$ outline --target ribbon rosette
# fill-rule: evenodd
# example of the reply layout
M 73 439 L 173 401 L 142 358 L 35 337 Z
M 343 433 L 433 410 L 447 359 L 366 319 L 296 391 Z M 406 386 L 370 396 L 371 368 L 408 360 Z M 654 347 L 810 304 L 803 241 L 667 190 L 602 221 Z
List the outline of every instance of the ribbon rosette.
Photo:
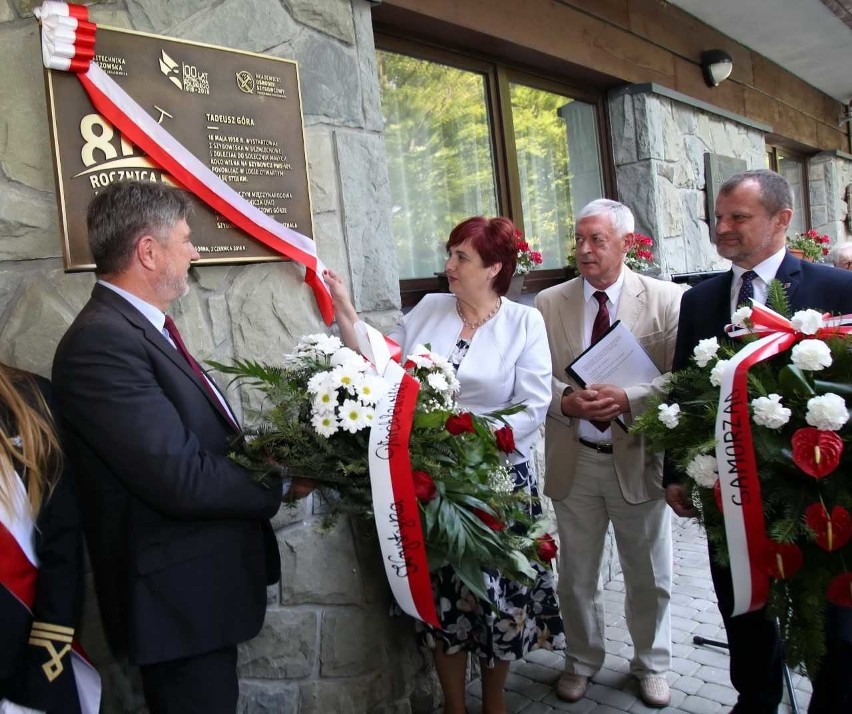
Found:
M 795 570 L 796 555 L 790 549 L 777 545 L 768 547 L 757 466 L 751 430 L 748 394 L 748 372 L 751 367 L 789 349 L 797 342 L 806 338 L 822 339 L 852 333 L 852 315 L 836 317 L 796 313 L 792 321 L 764 306 L 753 302 L 747 328 L 730 325 L 725 330 L 731 338 L 757 334 L 761 338 L 744 346 L 727 363 L 721 371 L 719 404 L 716 422 L 716 448 L 723 513 L 734 588 L 734 605 L 732 614 L 736 615 L 757 609 L 767 601 L 770 574 L 789 578 Z
M 325 267 L 319 257 L 313 240 L 285 226 L 262 212 L 229 186 L 178 141 L 131 97 L 94 61 L 96 25 L 88 21 L 88 11 L 85 6 L 49 0 L 33 11 L 42 25 L 42 52 L 44 66 L 49 69 L 71 71 L 80 81 L 94 108 L 176 183 L 250 236 L 273 250 L 305 267 L 305 282 L 311 287 L 323 318 L 329 326 L 333 321 L 333 302 L 327 286 L 321 277 Z

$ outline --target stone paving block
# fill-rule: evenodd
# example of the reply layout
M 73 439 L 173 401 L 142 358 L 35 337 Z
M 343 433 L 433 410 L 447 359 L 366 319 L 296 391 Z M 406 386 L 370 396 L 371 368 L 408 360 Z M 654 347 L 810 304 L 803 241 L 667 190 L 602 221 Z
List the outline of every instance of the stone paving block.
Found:
M 699 669 L 701 665 L 694 661 L 673 655 L 672 659 L 670 669 L 682 676 L 691 676 Z
M 706 699 L 702 697 L 694 696 L 687 696 L 680 705 L 680 710 L 692 714 L 716 714 L 723 711 L 722 705 L 717 702 Z
M 539 703 L 552 707 L 555 711 L 564 712 L 569 712 L 572 714 L 588 714 L 596 709 L 598 704 L 592 700 L 584 699 L 574 703 L 565 702 L 559 699 L 553 691 L 544 699 Z
M 672 656 L 689 659 L 695 646 L 690 642 L 689 644 L 679 643 L 673 643 L 672 648 Z
M 562 668 L 561 663 L 559 668 L 554 668 L 531 662 L 519 662 L 511 667 L 510 671 L 537 682 L 542 682 L 550 685 L 554 684 L 560 675 Z
M 672 685 L 672 689 L 683 692 L 688 695 L 696 694 L 704 684 L 703 680 L 699 679 L 693 676 L 682 676 L 675 681 Z
M 624 593 L 625 589 L 623 581 L 612 580 L 605 584 L 604 589 L 605 590 Z
M 696 619 L 680 617 L 672 615 L 671 618 L 671 627 L 688 632 L 693 632 L 700 624 Z M 692 613 L 696 616 L 702 613 Z
M 603 667 L 610 670 L 621 673 L 629 673 L 629 658 L 612 653 L 607 653 L 604 659 Z
M 505 697 L 507 712 L 520 712 L 529 704 L 530 700 L 528 697 L 513 691 L 505 691 Z
M 616 708 L 608 705 L 603 704 L 596 707 L 592 710 L 592 714 L 622 714 L 625 710 L 620 708 Z
M 732 706 L 737 703 L 738 694 L 733 688 L 714 683 L 707 683 L 697 692 L 697 696 L 703 697 L 720 703 L 727 706 Z
M 625 627 L 607 627 L 606 632 L 606 637 L 607 641 L 612 641 L 616 642 L 627 643 L 631 641 L 629 633 Z
M 707 666 L 701 666 L 694 676 L 706 682 L 725 682 L 729 681 L 729 671 L 727 667 L 723 668 L 718 668 Z
M 482 714 L 482 704 L 481 700 L 468 696 L 465 702 L 465 707 L 467 714 Z
M 632 705 L 635 700 L 634 696 L 626 692 L 604 686 L 593 681 L 589 687 L 586 694 L 586 698 L 616 708 L 620 711 L 625 711 Z
M 555 711 L 553 708 L 541 702 L 534 702 L 519 711 L 525 714 L 550 714 Z
M 543 649 L 539 649 L 525 654 L 525 661 L 542 665 L 548 667 L 560 669 L 564 669 L 564 655 L 560 652 L 556 652 Z
M 608 608 L 605 615 L 605 625 L 608 627 L 617 627 L 626 628 L 626 620 L 623 613 L 623 607 L 615 607 L 611 608 Z
M 537 701 L 542 699 L 551 691 L 552 687 L 548 685 L 527 678 L 510 671 L 506 681 L 506 690 L 522 696 L 529 701 Z
M 627 671 L 617 671 L 604 667 L 592 677 L 594 682 L 605 686 L 617 689 L 622 689 L 630 681 L 631 677 Z
M 698 621 L 718 625 L 722 625 L 722 617 L 717 608 L 709 608 L 706 610 L 697 612 L 695 617 Z
M 727 636 L 720 622 L 719 624 L 706 623 L 702 623 L 693 630 L 693 635 L 699 635 L 708 639 L 712 639 L 723 642 L 726 642 Z M 717 647 L 714 645 L 705 645 L 711 647 Z
M 728 671 L 730 666 L 730 659 L 727 653 L 714 648 L 696 647 L 690 659 L 695 663 L 715 668 L 721 671 Z
M 692 644 L 693 640 L 693 636 L 692 632 L 673 627 L 671 631 L 671 637 L 672 643 L 688 644 Z
M 672 602 L 670 609 L 670 613 L 672 617 L 677 617 L 689 620 L 693 619 L 695 615 L 699 610 L 690 604 L 695 601 L 691 599 L 689 604 L 681 604 Z
M 622 658 L 628 660 L 633 657 L 633 647 L 629 642 L 625 643 L 620 643 L 611 641 L 607 643 L 607 654 Z
M 712 593 L 712 583 L 708 580 L 704 587 L 693 585 L 679 584 L 674 586 L 679 593 L 697 598 L 706 599 L 708 595 Z

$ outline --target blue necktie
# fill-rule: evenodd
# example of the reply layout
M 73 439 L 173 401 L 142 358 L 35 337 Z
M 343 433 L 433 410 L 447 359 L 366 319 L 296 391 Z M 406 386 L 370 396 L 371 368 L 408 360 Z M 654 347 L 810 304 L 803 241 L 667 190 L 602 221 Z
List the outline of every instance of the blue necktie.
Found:
M 736 306 L 738 308 L 744 305 L 750 307 L 751 307 L 750 299 L 754 298 L 754 291 L 753 282 L 757 275 L 753 270 L 747 270 L 742 275 L 742 283 L 738 295 Z

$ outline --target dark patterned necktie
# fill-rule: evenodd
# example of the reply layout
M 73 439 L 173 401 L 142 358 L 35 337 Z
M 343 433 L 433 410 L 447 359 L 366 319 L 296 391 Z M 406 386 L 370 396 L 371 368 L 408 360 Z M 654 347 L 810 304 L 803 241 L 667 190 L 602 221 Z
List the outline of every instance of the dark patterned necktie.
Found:
M 744 305 L 751 308 L 751 304 L 750 300 L 754 297 L 754 291 L 753 282 L 757 275 L 753 270 L 747 270 L 742 275 L 742 283 L 738 295 L 736 306 L 738 308 Z
M 610 327 L 610 321 L 609 312 L 607 306 L 607 294 L 603 291 L 596 291 L 592 296 L 598 301 L 599 307 L 593 325 L 591 337 L 591 346 L 600 340 Z M 596 427 L 599 431 L 604 432 L 609 428 L 609 422 L 603 421 L 590 420 L 590 423 Z
M 171 338 L 174 343 L 177 350 L 184 358 L 194 373 L 198 376 L 202 385 L 210 396 L 214 404 L 230 425 L 235 431 L 240 432 L 239 426 L 223 404 L 219 396 L 215 391 L 198 363 L 188 350 L 182 338 L 172 317 L 166 314 L 164 328 Z

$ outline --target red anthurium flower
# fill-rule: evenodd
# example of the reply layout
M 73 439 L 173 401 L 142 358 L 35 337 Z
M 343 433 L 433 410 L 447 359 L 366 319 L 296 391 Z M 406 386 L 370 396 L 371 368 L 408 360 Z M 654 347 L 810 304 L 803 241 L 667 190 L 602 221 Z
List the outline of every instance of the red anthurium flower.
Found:
M 490 514 L 483 510 L 478 508 L 473 508 L 472 512 L 490 528 L 495 531 L 501 531 L 505 529 L 506 525 Z
M 768 539 L 763 554 L 762 564 L 765 571 L 771 576 L 778 579 L 791 579 L 803 565 L 803 555 L 801 549 L 794 544 L 783 544 Z
M 497 445 L 500 450 L 508 454 L 514 452 L 515 448 L 515 442 L 513 432 L 510 426 L 505 426 L 495 431 L 495 436 Z
M 793 433 L 791 441 L 793 449 L 793 460 L 797 467 L 807 474 L 817 479 L 821 479 L 834 471 L 838 465 L 844 446 L 842 439 L 835 432 L 819 430 L 813 427 L 799 428 Z
M 473 423 L 473 415 L 469 412 L 465 412 L 457 415 L 452 415 L 446 420 L 445 427 L 447 431 L 454 435 L 459 435 L 466 432 L 474 433 L 475 429 Z
M 550 534 L 546 534 L 536 539 L 537 554 L 540 559 L 546 562 L 552 560 L 557 557 L 558 548 L 556 543 Z
M 835 605 L 847 607 L 852 607 L 852 573 L 845 573 L 834 578 L 830 583 L 827 590 L 827 600 Z
M 427 502 L 435 498 L 437 491 L 436 485 L 430 475 L 422 471 L 412 471 L 415 495 L 420 501 Z
M 822 502 L 818 502 L 810 505 L 805 512 L 805 521 L 809 528 L 814 532 L 817 545 L 829 552 L 843 547 L 852 537 L 852 518 L 847 510 L 841 506 L 834 506 L 829 514 Z

